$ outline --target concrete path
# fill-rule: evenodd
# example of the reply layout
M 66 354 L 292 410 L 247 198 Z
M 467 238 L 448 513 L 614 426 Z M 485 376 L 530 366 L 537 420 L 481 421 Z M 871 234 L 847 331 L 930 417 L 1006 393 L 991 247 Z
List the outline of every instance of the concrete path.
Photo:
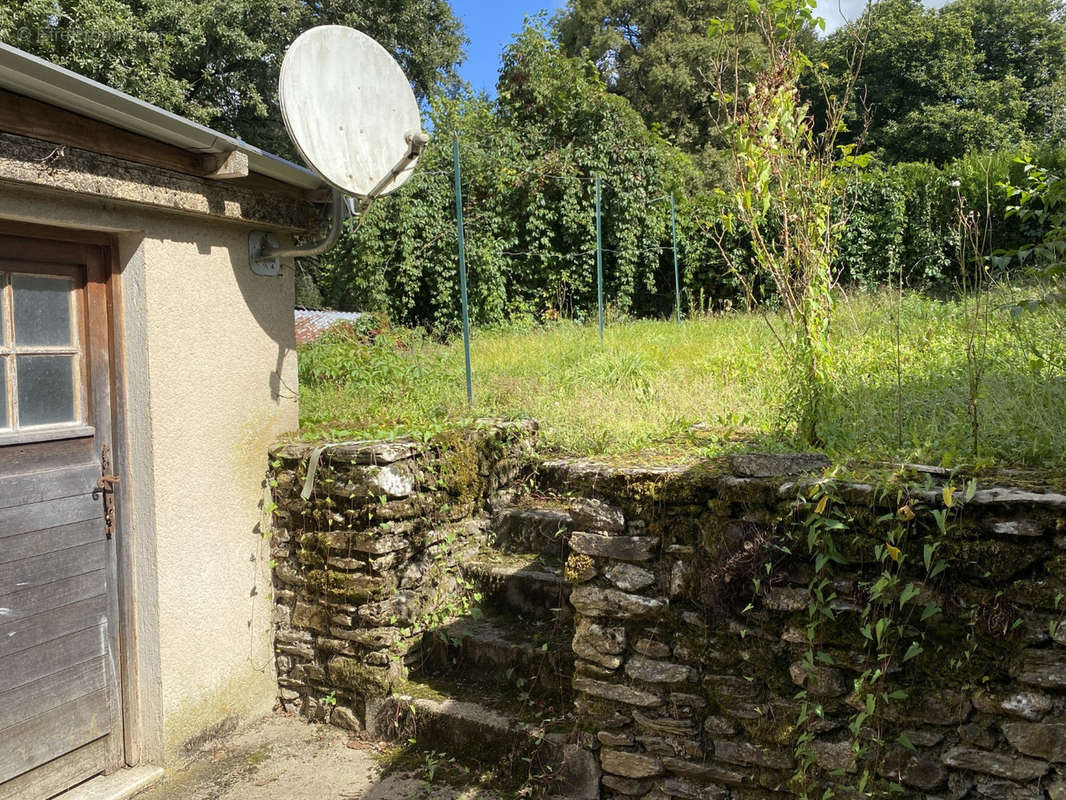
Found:
M 384 775 L 384 743 L 365 741 L 333 726 L 309 724 L 299 719 L 270 715 L 226 737 L 206 743 L 186 768 L 168 774 L 162 783 L 136 796 L 136 800 L 501 800 L 496 794 L 485 788 L 462 788 L 428 782 L 429 770 L 434 761 L 421 756 L 407 760 L 415 770 Z

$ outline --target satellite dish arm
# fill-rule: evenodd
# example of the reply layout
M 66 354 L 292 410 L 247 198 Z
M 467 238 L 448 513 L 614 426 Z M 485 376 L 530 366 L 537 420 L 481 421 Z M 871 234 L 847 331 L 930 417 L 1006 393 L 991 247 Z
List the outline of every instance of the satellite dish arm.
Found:
M 325 238 L 318 242 L 305 245 L 282 248 L 275 246 L 264 246 L 260 252 L 260 258 L 265 259 L 299 256 L 315 256 L 326 252 L 335 245 L 340 236 L 347 211 L 344 194 L 338 190 L 332 189 L 332 219 L 329 231 Z
M 369 193 L 368 200 L 376 198 L 402 171 L 419 158 L 429 141 L 429 135 L 423 131 L 409 132 L 404 136 L 408 147 L 407 153 L 385 176 Z

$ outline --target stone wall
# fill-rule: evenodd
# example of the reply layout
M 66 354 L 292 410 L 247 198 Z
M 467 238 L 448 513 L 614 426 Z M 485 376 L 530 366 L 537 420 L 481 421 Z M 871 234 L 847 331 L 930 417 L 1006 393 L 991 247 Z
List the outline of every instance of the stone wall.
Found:
M 528 423 L 492 423 L 467 431 L 439 435 L 424 444 L 411 440 L 336 445 L 322 451 L 308 499 L 301 496 L 315 444 L 286 444 L 271 452 L 275 504 L 272 543 L 275 592 L 275 647 L 281 708 L 354 729 L 362 727 L 367 702 L 387 695 L 418 653 L 426 620 L 460 612 L 464 590 L 455 565 L 485 541 L 485 511 L 509 493 L 522 465 L 529 462 L 535 426 Z
M 815 456 L 751 456 L 686 467 L 618 467 L 566 460 L 537 462 L 534 495 L 515 498 L 515 478 L 532 459 L 531 431 L 526 427 L 496 426 L 422 445 L 407 442 L 339 447 L 327 452 L 310 501 L 298 497 L 310 448 L 288 446 L 275 452 L 278 531 L 275 535 L 278 671 L 282 705 L 310 716 L 358 728 L 369 702 L 390 692 L 420 648 L 419 619 L 448 616 L 465 590 L 454 566 L 490 539 L 490 510 L 514 501 L 522 511 L 514 519 L 548 519 L 552 530 L 566 531 L 566 579 L 572 584 L 574 725 L 570 738 L 594 753 L 602 770 L 601 797 L 619 800 L 719 800 L 808 796 L 893 796 L 982 800 L 1066 800 L 1066 624 L 1066 496 L 1051 492 L 979 487 L 971 496 L 964 481 L 937 469 L 881 477 L 878 485 L 832 483 L 835 556 L 820 585 L 806 539 L 827 462 Z M 892 546 L 890 569 L 918 595 L 884 594 L 879 603 L 908 613 L 888 611 L 898 642 L 922 644 L 914 658 L 898 648 L 882 656 L 863 627 L 893 527 L 906 531 Z M 863 716 L 867 692 L 877 695 L 873 715 Z M 930 576 L 929 559 L 942 559 L 944 568 Z M 811 628 L 812 608 L 826 618 Z
M 953 495 L 946 536 L 940 533 L 930 512 L 945 510 L 944 476 L 917 474 L 928 488 L 879 491 L 868 485 L 838 485 L 847 525 L 835 534 L 841 557 L 823 591 L 832 618 L 819 625 L 815 647 L 826 659 L 805 667 L 813 559 L 804 552 L 806 509 L 811 480 L 780 476 L 823 467 L 817 458 L 737 457 L 724 464 L 684 469 L 607 468 L 580 462 L 548 462 L 541 468 L 541 486 L 590 498 L 574 504 L 568 575 L 577 583 L 570 596 L 576 612 L 574 687 L 586 744 L 600 754 L 604 798 L 767 798 L 793 796 L 805 789 L 815 798 L 831 787 L 853 787 L 835 796 L 898 796 L 1019 800 L 1066 797 L 1066 627 L 1059 628 L 1066 589 L 1066 496 L 999 489 L 979 490 L 963 505 L 964 492 Z M 902 519 L 911 529 L 897 561 L 922 594 L 918 610 L 933 602 L 944 610 L 919 623 L 918 614 L 900 617 L 908 638 L 923 643 L 924 653 L 904 662 L 902 650 L 885 660 L 870 655 L 859 620 L 878 574 L 873 553 L 887 526 Z M 855 722 L 864 705 L 855 684 L 864 670 L 886 666 L 873 717 Z M 924 545 L 936 542 L 947 567 L 930 581 L 923 565 Z M 797 767 L 797 744 L 803 735 L 814 761 L 805 772 Z M 807 722 L 799 715 L 806 696 L 812 709 Z M 853 791 L 867 770 L 866 795 Z M 852 724 L 860 731 L 861 747 L 853 748 Z

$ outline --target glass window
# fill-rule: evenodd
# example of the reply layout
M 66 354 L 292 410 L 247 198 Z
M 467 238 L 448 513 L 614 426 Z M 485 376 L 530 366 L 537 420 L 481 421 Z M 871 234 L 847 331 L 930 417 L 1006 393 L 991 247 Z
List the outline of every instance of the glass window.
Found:
M 78 421 L 75 406 L 74 371 L 74 357 L 66 355 L 36 355 L 30 356 L 18 355 L 16 364 L 18 391 L 19 422 L 21 426 L 37 426 Z
M 67 426 L 84 421 L 83 355 L 78 334 L 78 282 L 69 275 L 40 275 L 0 271 L 0 429 L 9 433 L 51 426 Z
M 15 275 L 12 279 L 14 331 L 14 344 L 19 347 L 30 346 L 68 346 L 72 344 L 72 317 L 73 281 L 69 278 L 28 275 Z

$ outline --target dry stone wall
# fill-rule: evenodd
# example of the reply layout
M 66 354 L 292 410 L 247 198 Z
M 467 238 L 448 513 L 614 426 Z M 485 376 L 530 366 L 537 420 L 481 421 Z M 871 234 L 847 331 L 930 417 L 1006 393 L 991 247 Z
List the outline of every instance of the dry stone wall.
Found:
M 492 539 L 492 511 L 515 502 L 511 523 L 549 520 L 552 531 L 565 530 L 566 577 L 573 614 L 573 740 L 594 756 L 600 770 L 600 797 L 617 800 L 746 800 L 750 798 L 896 796 L 951 800 L 1066 800 L 1066 496 L 1049 491 L 980 487 L 968 497 L 958 480 L 934 470 L 894 479 L 891 490 L 853 482 L 833 484 L 838 521 L 833 566 L 812 604 L 815 558 L 805 550 L 813 489 L 828 464 L 816 456 L 751 456 L 686 467 L 617 467 L 567 460 L 536 462 L 535 495 L 516 493 L 516 480 L 533 461 L 532 426 L 496 425 L 426 443 L 396 442 L 337 447 L 325 452 L 310 500 L 299 498 L 311 447 L 287 445 L 274 452 L 277 665 L 283 707 L 357 729 L 375 700 L 392 692 L 421 647 L 422 621 L 460 614 L 464 587 L 455 566 Z M 913 605 L 932 614 L 889 614 L 901 641 L 921 642 L 920 654 L 879 656 L 862 624 L 883 565 L 886 529 L 899 522 L 909 531 L 891 558 L 901 581 L 920 593 Z M 863 715 L 869 685 L 879 693 L 874 714 Z M 945 566 L 930 576 L 928 547 Z M 812 608 L 827 617 L 812 628 Z
M 509 492 L 520 469 L 530 458 L 535 426 L 528 423 L 492 423 L 467 431 L 443 434 L 427 442 L 403 440 L 335 445 L 321 453 L 309 498 L 300 496 L 316 444 L 286 444 L 271 452 L 275 505 L 272 545 L 275 591 L 275 646 L 281 708 L 354 729 L 362 727 L 368 703 L 388 695 L 403 676 L 405 665 L 418 657 L 427 621 L 461 614 L 465 590 L 456 565 L 484 543 L 485 511 Z
M 621 799 L 785 798 L 806 791 L 815 798 L 836 786 L 837 796 L 891 796 L 1017 800 L 1066 797 L 1066 626 L 1061 626 L 1066 585 L 1066 496 L 1001 489 L 980 490 L 963 506 L 960 492 L 945 536 L 928 512 L 945 510 L 943 486 L 884 493 L 865 485 L 839 485 L 848 525 L 836 535 L 842 556 L 824 593 L 833 617 L 818 627 L 816 650 L 831 658 L 806 667 L 813 559 L 803 552 L 804 535 L 796 536 L 797 502 L 812 479 L 782 476 L 824 468 L 818 458 L 740 457 L 708 468 L 613 468 L 571 461 L 548 462 L 541 467 L 541 486 L 584 498 L 573 503 L 568 575 L 576 584 L 570 596 L 576 612 L 574 686 L 585 745 L 597 751 L 602 769 L 602 797 Z M 886 520 L 910 515 L 918 517 L 899 563 L 922 564 L 924 546 L 938 540 L 947 566 L 932 581 L 913 575 L 922 597 L 944 609 L 919 626 L 916 615 L 902 619 L 925 650 L 912 660 L 873 658 L 861 631 L 861 614 L 877 576 L 873 554 Z M 888 701 L 879 696 L 876 715 L 858 723 L 860 747 L 851 729 L 864 706 L 856 681 L 872 666 L 889 669 L 881 693 L 907 691 Z M 806 736 L 813 763 L 803 771 L 797 759 L 799 737 Z M 869 772 L 864 794 L 854 791 L 864 770 Z M 800 714 L 804 696 L 812 704 L 808 722 Z

